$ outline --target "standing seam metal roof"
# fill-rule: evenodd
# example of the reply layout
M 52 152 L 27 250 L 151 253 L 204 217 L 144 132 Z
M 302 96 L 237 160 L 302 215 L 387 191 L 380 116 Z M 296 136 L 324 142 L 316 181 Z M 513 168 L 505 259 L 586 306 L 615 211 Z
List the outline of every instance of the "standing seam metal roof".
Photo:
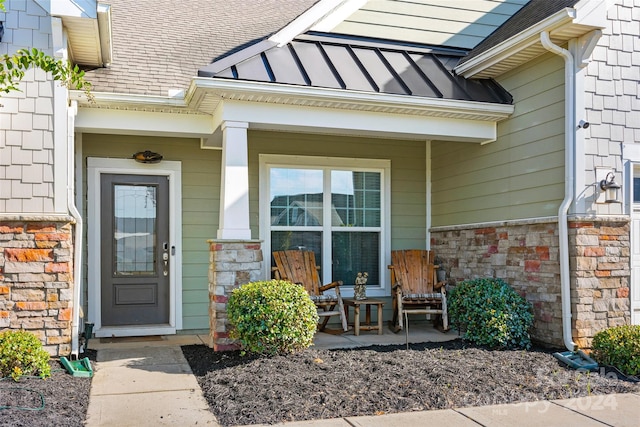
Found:
M 492 79 L 468 79 L 455 75 L 452 70 L 465 52 L 413 46 L 404 47 L 394 43 L 369 39 L 364 42 L 347 38 L 309 34 L 297 38 L 282 47 L 272 46 L 247 58 L 240 56 L 237 62 L 223 68 L 216 62 L 200 69 L 199 76 L 216 78 L 306 86 L 424 97 L 509 104 L 513 101 L 511 95 Z

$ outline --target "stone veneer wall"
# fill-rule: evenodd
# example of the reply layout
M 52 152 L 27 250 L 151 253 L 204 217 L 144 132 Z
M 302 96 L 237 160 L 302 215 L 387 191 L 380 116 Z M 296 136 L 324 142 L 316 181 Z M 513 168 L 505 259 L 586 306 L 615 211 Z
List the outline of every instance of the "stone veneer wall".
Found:
M 630 323 L 630 304 L 629 291 L 630 269 L 630 223 L 628 218 L 592 219 L 577 219 L 569 223 L 570 261 L 572 280 L 571 296 L 573 317 L 574 341 L 581 347 L 590 349 L 593 336 L 599 331 L 614 326 Z
M 502 278 L 533 305 L 534 314 L 533 339 L 551 345 L 563 346 L 559 255 L 557 222 L 540 220 L 504 223 L 473 227 L 469 226 L 439 227 L 431 231 L 431 247 L 442 260 L 452 285 L 459 281 L 482 277 Z M 594 333 L 606 327 L 629 322 L 629 221 L 608 221 L 604 219 L 591 219 L 587 221 L 572 220 L 569 224 L 569 238 L 571 275 L 572 334 L 575 342 L 582 347 L 589 348 Z
M 262 267 L 262 254 L 260 241 L 245 241 L 213 240 L 208 242 L 210 249 L 209 290 L 210 306 L 209 310 L 210 326 L 210 347 L 217 351 L 233 350 L 238 348 L 234 340 L 229 337 L 226 306 L 229 297 L 232 291 L 242 285 L 254 281 L 263 280 Z
M 73 251 L 72 230 L 72 218 L 53 217 L 42 220 L 27 219 L 6 221 L 0 219 L 0 331 L 8 329 L 22 329 L 32 332 L 39 337 L 47 351 L 54 356 L 68 356 L 71 351 L 71 345 L 73 298 L 72 255 Z

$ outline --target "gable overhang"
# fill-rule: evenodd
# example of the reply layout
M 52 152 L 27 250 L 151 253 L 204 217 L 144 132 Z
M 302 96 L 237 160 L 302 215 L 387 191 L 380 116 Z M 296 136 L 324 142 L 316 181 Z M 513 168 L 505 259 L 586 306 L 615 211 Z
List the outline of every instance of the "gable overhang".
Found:
M 37 0 L 38 4 L 52 16 L 61 18 L 67 36 L 69 48 L 69 59 L 74 63 L 86 68 L 106 67 L 110 65 L 112 56 L 111 6 L 94 0 Z
M 458 65 L 454 69 L 457 74 L 467 78 L 495 78 L 539 56 L 548 52 L 541 44 L 540 37 L 541 32 L 548 32 L 553 43 L 559 45 L 566 44 L 569 40 L 578 38 L 594 30 L 600 30 L 606 26 L 606 11 L 608 2 L 600 0 L 585 0 L 577 4 L 575 8 L 565 8 L 473 58 Z
M 250 129 L 275 130 L 422 140 L 443 140 L 485 143 L 495 141 L 497 122 L 506 118 L 513 112 L 513 105 L 503 104 L 351 91 L 336 89 L 211 78 L 194 78 L 187 94 L 188 103 L 194 110 L 213 115 L 214 135 L 202 142 L 204 148 L 221 148 L 220 126 L 226 121 L 247 122 Z

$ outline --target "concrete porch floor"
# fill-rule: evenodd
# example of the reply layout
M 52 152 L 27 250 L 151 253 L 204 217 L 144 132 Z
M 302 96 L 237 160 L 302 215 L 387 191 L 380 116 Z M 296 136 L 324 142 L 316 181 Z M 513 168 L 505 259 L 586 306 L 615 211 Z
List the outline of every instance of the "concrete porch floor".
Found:
M 317 332 L 314 338 L 314 348 L 324 349 L 351 348 L 365 347 L 373 345 L 397 345 L 406 343 L 406 335 L 404 330 L 395 333 L 385 324 L 382 335 L 378 335 L 376 331 L 361 331 L 359 336 L 355 336 L 351 326 L 348 332 L 338 333 Z M 179 334 L 148 337 L 102 338 L 92 338 L 89 342 L 89 349 L 100 350 L 118 348 L 127 349 L 127 348 L 175 346 L 190 345 L 209 345 L 209 336 L 205 334 L 191 335 Z M 409 323 L 408 343 L 441 342 L 450 341 L 459 338 L 458 331 L 451 329 L 445 333 L 439 331 L 433 327 L 431 322 L 420 321 Z M 328 325 L 331 329 L 339 325 Z

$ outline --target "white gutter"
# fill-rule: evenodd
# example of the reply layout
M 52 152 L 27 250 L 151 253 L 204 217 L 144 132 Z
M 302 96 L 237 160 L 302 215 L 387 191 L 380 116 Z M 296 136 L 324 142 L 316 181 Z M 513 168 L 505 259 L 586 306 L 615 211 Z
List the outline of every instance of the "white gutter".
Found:
M 513 113 L 515 107 L 510 104 L 503 104 L 461 100 L 410 96 L 328 88 L 312 87 L 303 87 L 295 85 L 279 84 L 205 77 L 194 77 L 185 98 L 190 105 L 194 102 L 195 91 L 200 90 L 215 94 L 222 99 L 231 99 L 235 96 L 239 96 L 244 100 L 253 97 L 262 102 L 267 102 L 270 96 L 279 104 L 292 103 L 301 99 L 319 102 L 329 102 L 335 106 L 341 103 L 354 103 L 376 111 L 380 108 L 390 108 L 397 107 L 409 110 L 414 110 L 418 113 L 428 111 L 435 113 L 456 115 L 461 114 L 472 115 L 478 120 L 497 121 L 505 119 Z M 191 108 L 198 108 L 196 104 Z
M 72 329 L 72 339 L 71 354 L 77 357 L 79 353 L 80 313 L 81 311 L 80 300 L 82 281 L 81 282 L 82 260 L 83 222 L 82 217 L 75 204 L 74 185 L 75 180 L 74 155 L 74 121 L 78 110 L 76 101 L 72 101 L 68 110 L 67 133 L 68 166 L 67 183 L 67 199 L 69 212 L 75 220 L 75 232 L 73 266 L 73 279 L 74 283 L 73 300 Z
M 533 45 L 537 42 L 539 34 L 557 29 L 567 24 L 571 24 L 576 17 L 576 13 L 575 9 L 565 8 L 548 17 L 523 31 L 489 49 L 476 57 L 469 60 L 455 67 L 455 72 L 465 78 L 469 78 L 493 66 L 518 53 L 524 49 Z
M 563 339 L 565 347 L 571 351 L 575 351 L 579 348 L 572 338 L 570 287 L 568 221 L 568 210 L 574 199 L 574 171 L 575 119 L 575 87 L 574 58 L 570 52 L 552 43 L 550 39 L 548 31 L 542 31 L 539 36 L 543 47 L 551 52 L 563 57 L 565 62 L 565 197 L 558 210 L 559 235 L 559 252 L 561 283 L 561 292 Z

